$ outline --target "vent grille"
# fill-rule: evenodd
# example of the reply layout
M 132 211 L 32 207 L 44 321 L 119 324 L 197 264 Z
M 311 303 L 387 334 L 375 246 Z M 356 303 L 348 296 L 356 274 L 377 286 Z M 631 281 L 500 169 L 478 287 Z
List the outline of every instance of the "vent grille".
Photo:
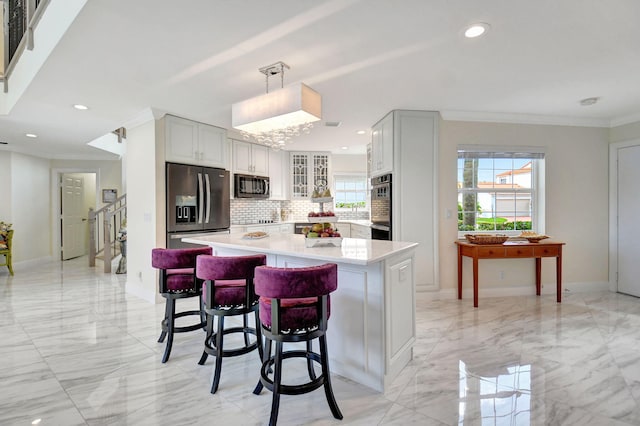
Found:
M 338 127 L 342 124 L 341 121 L 327 121 L 326 123 L 325 121 L 325 126 L 328 127 Z

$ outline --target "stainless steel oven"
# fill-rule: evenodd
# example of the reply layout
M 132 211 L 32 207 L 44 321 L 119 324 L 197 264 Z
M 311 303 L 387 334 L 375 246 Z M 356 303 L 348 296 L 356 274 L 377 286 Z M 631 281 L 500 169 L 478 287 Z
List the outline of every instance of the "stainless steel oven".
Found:
M 392 240 L 392 174 L 388 174 L 376 177 L 371 179 L 371 222 L 372 220 L 371 233 L 372 239 L 385 240 Z

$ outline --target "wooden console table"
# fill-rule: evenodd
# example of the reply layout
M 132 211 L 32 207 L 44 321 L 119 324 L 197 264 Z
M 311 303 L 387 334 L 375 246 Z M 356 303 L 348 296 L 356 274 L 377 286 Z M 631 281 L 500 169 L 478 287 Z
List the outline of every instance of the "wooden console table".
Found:
M 562 246 L 566 243 L 554 242 L 550 242 L 530 243 L 526 241 L 521 241 L 507 242 L 503 244 L 496 244 L 484 245 L 472 244 L 465 241 L 456 241 L 458 248 L 458 299 L 462 299 L 462 259 L 464 255 L 473 259 L 473 283 L 474 307 L 478 307 L 478 259 L 530 258 L 535 258 L 536 276 L 536 295 L 541 295 L 541 263 L 542 257 L 556 257 L 556 272 L 557 302 L 560 303 L 562 290 L 561 282 L 562 264 Z

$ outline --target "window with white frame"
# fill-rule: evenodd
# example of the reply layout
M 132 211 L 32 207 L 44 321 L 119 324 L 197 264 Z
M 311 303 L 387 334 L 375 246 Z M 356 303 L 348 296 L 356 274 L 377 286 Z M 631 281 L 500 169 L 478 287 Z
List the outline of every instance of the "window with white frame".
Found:
M 458 223 L 459 235 L 476 232 L 498 232 L 510 235 L 519 234 L 524 230 L 534 230 L 540 233 L 544 232 L 543 202 L 544 184 L 544 151 L 539 148 L 516 149 L 467 147 L 458 147 L 457 169 Z
M 368 194 L 367 179 L 365 174 L 339 174 L 334 176 L 334 208 L 337 210 L 343 209 L 354 210 L 366 210 Z

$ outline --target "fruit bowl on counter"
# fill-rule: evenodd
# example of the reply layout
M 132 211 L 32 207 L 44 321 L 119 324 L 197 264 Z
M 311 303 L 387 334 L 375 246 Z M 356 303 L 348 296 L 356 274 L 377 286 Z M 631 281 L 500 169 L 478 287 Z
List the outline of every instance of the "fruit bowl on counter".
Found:
M 338 219 L 333 212 L 310 212 L 307 217 L 309 223 L 335 223 Z
M 304 228 L 302 232 L 305 236 L 305 247 L 309 248 L 319 246 L 341 246 L 342 242 L 341 234 L 334 228 L 332 222 L 326 222 L 319 223 L 314 223 L 309 226 Z

